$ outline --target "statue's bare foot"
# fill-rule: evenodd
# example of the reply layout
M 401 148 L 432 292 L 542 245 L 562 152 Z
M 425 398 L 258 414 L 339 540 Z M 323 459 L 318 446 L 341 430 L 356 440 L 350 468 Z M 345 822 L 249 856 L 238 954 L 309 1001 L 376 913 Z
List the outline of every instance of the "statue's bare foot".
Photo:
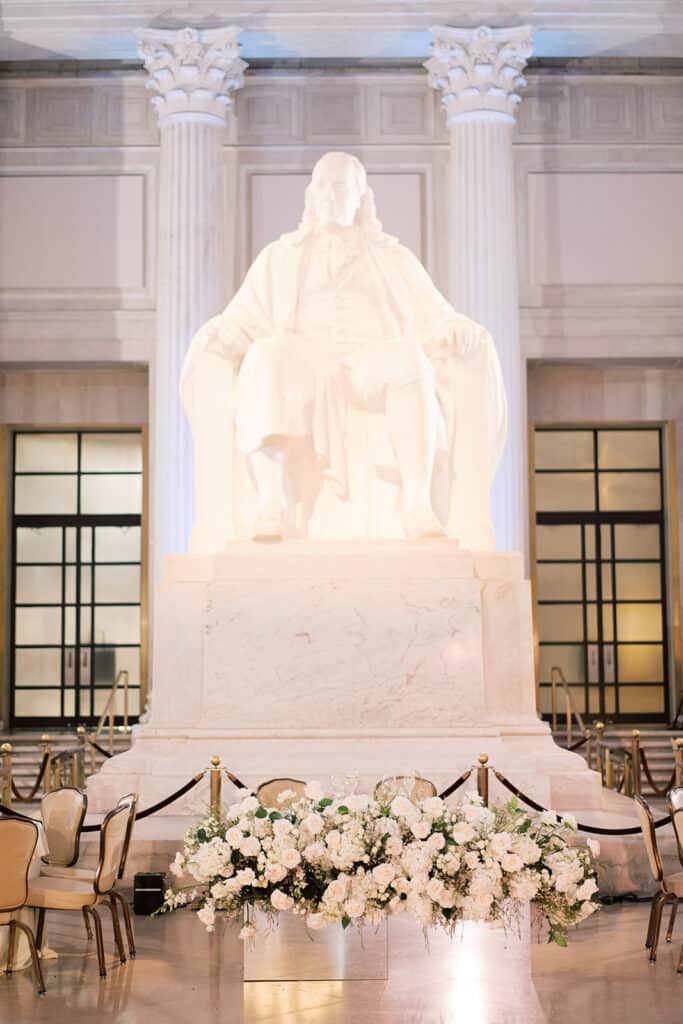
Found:
M 281 541 L 284 536 L 284 529 L 282 509 L 278 506 L 270 506 L 260 510 L 255 518 L 252 533 L 252 540 L 259 542 L 274 542 Z
M 445 530 L 430 508 L 418 508 L 406 513 L 404 521 L 404 526 L 407 539 L 414 540 L 433 538 L 442 538 L 446 536 Z

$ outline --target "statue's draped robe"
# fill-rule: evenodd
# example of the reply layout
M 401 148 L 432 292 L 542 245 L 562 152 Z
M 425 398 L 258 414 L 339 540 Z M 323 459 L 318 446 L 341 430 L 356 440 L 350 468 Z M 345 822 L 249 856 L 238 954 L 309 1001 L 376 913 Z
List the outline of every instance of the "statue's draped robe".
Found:
M 366 415 L 349 401 L 353 391 L 371 409 L 382 388 L 383 368 L 410 350 L 432 368 L 440 422 L 433 494 L 435 507 L 448 532 L 468 547 L 488 550 L 495 546 L 489 508 L 490 487 L 505 439 L 505 399 L 499 362 L 491 337 L 484 328 L 454 311 L 441 295 L 416 257 L 396 240 L 379 232 L 350 232 L 344 245 L 328 232 L 302 229 L 267 246 L 254 261 L 242 286 L 223 313 L 204 324 L 193 339 L 183 371 L 180 393 L 195 436 L 197 470 L 193 550 L 214 550 L 246 529 L 250 513 L 234 508 L 237 478 L 244 475 L 243 454 L 262 446 L 270 430 L 253 411 L 253 396 L 260 383 L 245 356 L 255 341 L 290 346 L 292 382 L 273 402 L 273 423 L 290 424 L 290 436 L 309 434 L 320 475 L 304 496 L 297 532 L 324 537 L 400 537 L 398 476 L 386 429 L 358 430 L 358 418 Z M 389 503 L 391 508 L 344 514 L 338 503 L 354 502 L 354 460 L 363 456 L 379 481 L 374 506 Z M 313 375 L 314 399 L 308 421 L 303 423 L 296 383 L 308 365 Z M 254 504 L 242 479 L 239 503 Z M 325 488 L 334 489 L 337 502 L 325 501 Z M 216 477 L 227 473 L 232 479 L 219 485 Z M 231 435 L 233 421 L 237 423 L 236 446 Z M 216 377 L 225 376 L 223 389 Z

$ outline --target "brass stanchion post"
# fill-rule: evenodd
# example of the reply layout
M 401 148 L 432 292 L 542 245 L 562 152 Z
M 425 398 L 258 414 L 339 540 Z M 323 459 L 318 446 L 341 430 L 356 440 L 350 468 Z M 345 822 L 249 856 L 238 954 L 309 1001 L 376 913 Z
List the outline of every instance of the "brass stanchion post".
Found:
M 573 735 L 572 729 L 573 721 L 573 714 L 571 701 L 568 690 L 565 694 L 565 708 L 566 724 L 567 748 L 571 747 Z
M 603 740 L 605 725 L 601 722 L 595 722 L 596 736 L 596 769 L 604 779 L 603 746 Z
M 588 768 L 592 770 L 592 743 L 593 739 L 591 729 L 586 729 L 584 733 L 585 738 L 586 758 Z
M 478 793 L 482 800 L 485 806 L 488 806 L 489 800 L 489 783 L 488 754 L 480 754 L 478 758 L 479 766 L 477 770 L 477 787 Z
M 2 756 L 3 782 L 2 791 L 2 802 L 7 807 L 12 807 L 12 747 L 10 743 L 3 743 L 0 749 L 0 753 Z
M 625 754 L 624 759 L 624 769 L 623 794 L 626 796 L 633 797 L 633 782 L 632 759 L 630 755 Z
M 83 788 L 85 781 L 85 761 L 86 729 L 82 726 L 78 726 L 76 731 L 78 744 L 78 754 L 76 755 L 78 760 L 78 780 L 75 784 L 80 788 Z
M 640 731 L 637 729 L 632 729 L 632 736 L 631 750 L 632 758 L 633 780 L 633 796 L 641 796 L 641 763 L 640 740 Z
M 673 743 L 674 747 L 675 765 L 675 785 L 678 787 L 683 786 L 683 737 L 677 737 Z
M 210 782 L 210 813 L 213 818 L 220 820 L 222 813 L 221 794 L 222 770 L 220 766 L 222 760 L 217 756 L 211 757 Z
M 47 753 L 48 759 L 45 764 L 42 781 L 42 787 L 44 795 L 50 792 L 51 786 L 51 766 L 50 762 L 51 748 L 51 738 L 49 734 L 44 734 L 41 736 L 42 748 L 42 757 L 44 758 Z
M 606 747 L 604 753 L 605 776 L 604 781 L 606 787 L 612 789 L 614 788 L 613 766 L 610 748 Z
M 90 737 L 90 775 L 95 774 L 97 769 L 96 752 L 94 745 L 94 741 L 96 740 L 96 735 L 94 732 Z

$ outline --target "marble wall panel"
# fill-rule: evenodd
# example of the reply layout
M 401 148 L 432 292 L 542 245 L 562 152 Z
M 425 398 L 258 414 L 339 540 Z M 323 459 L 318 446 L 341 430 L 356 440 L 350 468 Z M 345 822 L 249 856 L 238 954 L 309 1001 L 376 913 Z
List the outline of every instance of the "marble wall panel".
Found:
M 148 421 L 148 375 L 145 367 L 128 367 L 124 369 L 32 369 L 6 368 L 0 372 L 0 422 L 17 426 L 64 425 L 140 425 Z
M 29 145 L 71 146 L 92 144 L 94 131 L 95 98 L 96 90 L 94 86 L 83 85 L 60 88 L 30 88 L 27 92 L 27 125 L 26 140 Z

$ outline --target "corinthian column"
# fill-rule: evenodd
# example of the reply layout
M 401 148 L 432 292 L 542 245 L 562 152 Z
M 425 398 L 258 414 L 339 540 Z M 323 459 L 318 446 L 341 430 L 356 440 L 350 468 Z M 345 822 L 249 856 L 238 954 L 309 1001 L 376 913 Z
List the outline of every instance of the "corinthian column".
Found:
M 138 33 L 139 51 L 149 75 L 147 83 L 160 125 L 159 251 L 157 301 L 157 339 L 152 374 L 152 564 L 158 578 L 165 553 L 186 550 L 192 522 L 192 443 L 188 424 L 181 408 L 178 393 L 181 368 L 190 340 L 198 327 L 221 309 L 225 301 L 225 220 L 222 146 L 227 113 L 232 107 L 232 93 L 242 85 L 245 62 L 239 58 L 238 27 L 199 30 L 187 27 L 179 30 L 142 30 Z
M 526 84 L 521 74 L 532 51 L 532 30 L 528 26 L 508 29 L 434 27 L 432 56 L 426 63 L 430 84 L 440 92 L 450 131 L 451 160 L 450 167 L 449 297 L 457 309 L 487 327 L 494 337 L 502 365 L 508 401 L 509 422 L 507 444 L 494 486 L 492 502 L 498 547 L 505 550 L 524 550 L 526 545 L 526 394 L 519 343 L 519 302 L 512 135 L 520 88 Z

